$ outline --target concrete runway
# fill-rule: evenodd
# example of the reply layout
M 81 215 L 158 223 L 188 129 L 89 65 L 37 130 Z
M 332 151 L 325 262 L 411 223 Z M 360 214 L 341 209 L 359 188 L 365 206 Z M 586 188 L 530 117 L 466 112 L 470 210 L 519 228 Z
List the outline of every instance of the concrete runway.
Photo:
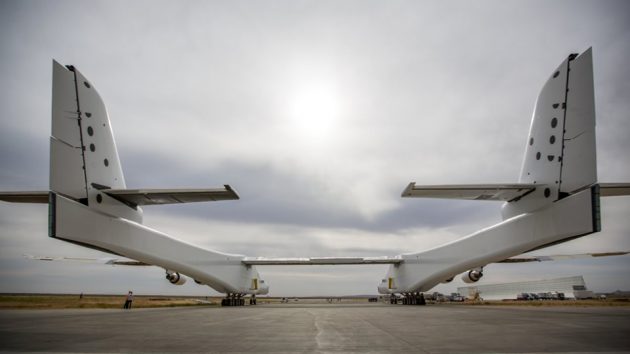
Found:
M 324 353 L 357 352 L 391 353 L 406 352 L 420 353 L 491 352 L 630 352 L 630 308 L 504 307 L 490 307 L 451 305 L 411 306 L 374 304 L 356 305 L 314 305 L 284 304 L 227 308 L 199 307 L 186 308 L 119 310 L 0 310 L 0 351 L 63 352 L 222 352 Z

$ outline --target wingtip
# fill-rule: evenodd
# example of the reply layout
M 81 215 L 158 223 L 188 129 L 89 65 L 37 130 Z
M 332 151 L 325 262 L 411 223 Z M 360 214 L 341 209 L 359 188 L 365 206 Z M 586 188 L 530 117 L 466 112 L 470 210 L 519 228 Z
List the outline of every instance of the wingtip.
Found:
M 236 190 L 233 189 L 230 185 L 226 184 L 224 186 L 226 190 L 232 193 L 235 198 L 233 199 L 237 200 L 240 200 L 240 197 Z
M 415 183 L 417 182 L 410 182 L 401 194 L 401 197 L 409 197 L 412 195 L 412 191 L 415 186 Z

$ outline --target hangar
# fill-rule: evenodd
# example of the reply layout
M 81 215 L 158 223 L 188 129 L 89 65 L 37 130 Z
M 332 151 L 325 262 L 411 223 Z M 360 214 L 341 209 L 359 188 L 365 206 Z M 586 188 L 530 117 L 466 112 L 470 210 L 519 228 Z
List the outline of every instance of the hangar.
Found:
M 584 298 L 589 296 L 593 297 L 593 293 L 587 290 L 583 276 L 574 276 L 568 277 L 531 281 L 481 285 L 463 287 L 458 287 L 458 293 L 465 297 L 472 298 L 478 293 L 480 297 L 487 300 L 516 299 L 519 294 L 524 293 L 535 293 L 533 294 L 553 292 L 564 293 L 565 298 Z

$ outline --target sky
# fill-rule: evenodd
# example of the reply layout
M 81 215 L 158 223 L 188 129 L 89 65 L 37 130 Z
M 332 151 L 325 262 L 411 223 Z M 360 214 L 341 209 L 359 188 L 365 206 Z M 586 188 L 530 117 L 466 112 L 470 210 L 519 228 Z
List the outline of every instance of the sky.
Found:
M 630 182 L 630 70 L 630 4 L 626 1 L 328 1 L 0 1 L 0 190 L 47 190 L 51 100 L 52 59 L 75 66 L 94 84 L 107 106 L 128 188 L 214 187 L 229 183 L 242 197 L 237 201 L 144 207 L 144 224 L 185 241 L 223 252 L 269 257 L 390 256 L 428 249 L 500 222 L 500 202 L 399 198 L 407 184 L 517 183 L 535 99 L 549 75 L 570 54 L 593 48 L 597 125 L 598 175 L 601 182 Z M 179 287 L 167 283 L 162 268 L 125 267 L 73 262 L 44 262 L 25 259 L 23 255 L 102 258 L 108 255 L 47 237 L 47 205 L 0 203 L 0 292 L 95 293 L 124 293 L 130 289 L 139 294 L 217 295 L 212 289 L 189 282 Z M 258 267 L 274 296 L 375 294 L 388 266 L 306 266 Z M 588 288 L 598 291 L 630 290 L 630 256 L 524 264 L 495 264 L 487 266 L 479 285 L 583 275 Z M 630 196 L 602 199 L 603 231 L 535 253 L 564 254 L 630 250 Z M 457 277 L 452 283 L 434 288 L 449 293 L 463 284 Z

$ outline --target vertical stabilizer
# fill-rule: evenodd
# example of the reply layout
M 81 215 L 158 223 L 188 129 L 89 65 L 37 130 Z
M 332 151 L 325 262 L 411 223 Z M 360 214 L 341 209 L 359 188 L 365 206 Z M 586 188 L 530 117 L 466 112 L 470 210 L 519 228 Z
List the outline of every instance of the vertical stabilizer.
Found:
M 99 94 L 90 82 L 73 66 L 64 67 L 53 60 L 53 100 L 51 150 L 51 191 L 64 195 L 107 214 L 141 222 L 141 209 L 127 205 L 100 192 L 103 189 L 125 189 L 125 182 L 106 108 Z
M 507 204 L 504 209 L 504 218 L 538 209 L 590 186 L 597 182 L 596 171 L 595 124 L 593 85 L 592 57 L 591 48 L 580 55 L 572 54 L 553 72 L 543 87 L 537 99 L 530 128 L 519 183 L 541 185 L 531 193 Z

